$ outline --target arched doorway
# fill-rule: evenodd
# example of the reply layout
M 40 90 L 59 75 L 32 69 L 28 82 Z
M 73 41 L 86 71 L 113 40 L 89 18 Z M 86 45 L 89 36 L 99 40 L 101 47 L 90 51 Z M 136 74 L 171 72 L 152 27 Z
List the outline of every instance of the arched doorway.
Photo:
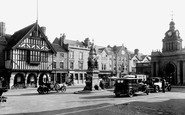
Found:
M 48 78 L 47 74 L 41 74 L 39 77 L 39 85 L 43 85 L 44 83 L 48 83 L 49 81 L 49 76 Z
M 37 87 L 36 83 L 37 85 L 37 78 L 35 74 L 31 73 L 31 75 L 30 73 L 27 79 L 27 86 L 30 87 Z
M 24 88 L 25 86 L 25 78 L 23 74 L 19 73 L 15 75 L 14 82 L 14 87 L 19 88 Z
M 176 72 L 176 68 L 175 64 L 169 62 L 166 66 L 165 70 L 166 76 L 166 80 L 170 83 L 174 85 L 175 83 L 176 85 L 177 79 Z

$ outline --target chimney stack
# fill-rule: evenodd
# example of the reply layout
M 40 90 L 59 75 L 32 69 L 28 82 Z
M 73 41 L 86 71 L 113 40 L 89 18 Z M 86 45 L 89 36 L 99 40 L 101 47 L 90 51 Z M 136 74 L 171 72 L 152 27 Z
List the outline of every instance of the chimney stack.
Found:
M 138 55 L 139 53 L 139 49 L 135 49 L 134 52 L 135 55 Z
M 5 23 L 4 22 L 0 22 L 0 35 L 2 38 L 5 34 L 5 29 L 6 31 L 5 27 Z
M 65 33 L 61 34 L 60 35 L 60 45 L 62 46 L 64 43 L 64 41 L 66 37 Z

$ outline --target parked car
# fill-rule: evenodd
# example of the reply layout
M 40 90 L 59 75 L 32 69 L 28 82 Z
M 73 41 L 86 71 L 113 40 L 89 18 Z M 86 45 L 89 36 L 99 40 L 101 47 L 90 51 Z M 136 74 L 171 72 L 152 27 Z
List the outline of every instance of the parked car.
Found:
M 133 97 L 135 93 L 140 92 L 146 93 L 148 96 L 149 92 L 147 85 L 142 82 L 141 81 L 140 83 L 138 78 L 132 78 L 126 77 L 124 78 L 120 78 L 116 79 L 115 84 L 114 92 L 117 97 L 121 95 L 122 94 L 130 96 L 128 97 Z
M 160 77 L 151 77 L 146 80 L 148 81 L 146 81 L 149 86 L 149 90 L 153 92 L 157 92 L 162 91 L 162 78 Z M 165 82 L 165 90 L 171 91 L 171 84 L 170 84 L 167 82 Z
M 49 93 L 49 91 L 65 92 L 66 90 L 66 85 L 65 84 L 53 83 L 44 83 L 38 87 L 37 90 L 39 94 L 44 94 Z

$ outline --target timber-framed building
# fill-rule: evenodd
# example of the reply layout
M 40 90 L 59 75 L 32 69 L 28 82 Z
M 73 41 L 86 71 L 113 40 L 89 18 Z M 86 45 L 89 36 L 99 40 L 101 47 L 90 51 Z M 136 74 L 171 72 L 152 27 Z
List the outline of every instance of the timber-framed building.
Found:
M 54 81 L 54 76 L 52 76 L 53 62 L 53 57 L 56 52 L 55 51 L 51 44 L 48 40 L 47 36 L 45 34 L 45 27 L 40 27 L 37 22 L 36 22 L 20 30 L 19 30 L 12 35 L 8 37 L 5 36 L 6 44 L 3 51 L 4 56 L 5 68 L 4 75 L 9 86 L 9 88 L 15 88 L 32 87 L 36 87 L 44 82 L 46 82 L 49 80 Z

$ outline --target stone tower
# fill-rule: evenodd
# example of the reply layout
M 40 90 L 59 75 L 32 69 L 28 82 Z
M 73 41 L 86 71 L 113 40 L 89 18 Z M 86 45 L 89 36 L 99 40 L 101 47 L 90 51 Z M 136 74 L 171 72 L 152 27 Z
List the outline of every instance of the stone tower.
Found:
M 173 20 L 174 19 L 172 19 L 169 25 L 169 29 L 165 34 L 165 36 L 163 40 L 162 41 L 163 43 L 162 52 L 171 52 L 179 50 L 182 50 L 182 40 L 179 35 L 179 31 L 177 30 L 175 30 L 175 24 Z

